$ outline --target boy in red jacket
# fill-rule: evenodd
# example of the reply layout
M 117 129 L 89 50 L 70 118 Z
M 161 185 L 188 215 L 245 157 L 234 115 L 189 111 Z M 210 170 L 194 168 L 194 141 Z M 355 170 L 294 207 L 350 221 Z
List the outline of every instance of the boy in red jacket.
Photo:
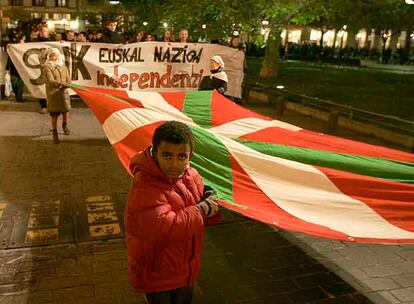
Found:
M 189 127 L 183 123 L 172 121 L 159 126 L 155 131 L 152 142 L 152 146 L 136 155 L 130 162 L 130 169 L 134 176 L 125 214 L 126 239 L 128 254 L 128 267 L 130 280 L 133 288 L 138 292 L 144 293 L 148 304 L 190 304 L 192 300 L 193 286 L 200 272 L 202 242 L 205 222 L 210 218 L 218 216 L 219 207 L 214 196 L 210 191 L 205 191 L 203 182 L 197 171 L 188 164 L 194 152 L 194 137 Z

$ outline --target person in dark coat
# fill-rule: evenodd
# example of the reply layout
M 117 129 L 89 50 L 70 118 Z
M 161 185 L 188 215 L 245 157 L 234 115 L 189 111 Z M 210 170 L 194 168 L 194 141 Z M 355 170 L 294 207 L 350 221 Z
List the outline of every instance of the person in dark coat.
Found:
M 7 60 L 6 67 L 6 71 L 9 71 L 11 78 L 12 87 L 14 94 L 15 92 L 16 101 L 19 102 L 24 102 L 23 98 L 24 84 L 24 83 L 10 57 L 9 55 Z M 24 43 L 25 41 L 25 36 L 18 32 L 11 38 L 11 42 L 14 43 Z
M 102 35 L 102 39 L 104 43 L 120 44 L 125 42 L 122 36 L 117 32 L 116 31 L 117 24 L 116 21 L 112 20 L 108 20 L 106 23 L 106 28 L 103 30 Z
M 211 75 L 207 76 L 204 76 L 202 80 L 200 85 L 199 90 L 217 90 L 220 94 L 224 94 L 227 90 L 227 86 L 228 82 L 227 75 L 224 70 L 224 62 L 220 56 L 216 55 L 210 58 L 210 69 Z
M 50 36 L 49 30 L 46 24 L 41 24 L 38 28 L 38 34 L 37 38 L 33 39 L 32 42 L 39 42 L 52 41 L 51 37 Z M 39 113 L 44 114 L 48 113 L 47 112 L 47 103 L 46 99 L 42 98 L 40 98 L 39 101 L 40 106 L 40 110 Z

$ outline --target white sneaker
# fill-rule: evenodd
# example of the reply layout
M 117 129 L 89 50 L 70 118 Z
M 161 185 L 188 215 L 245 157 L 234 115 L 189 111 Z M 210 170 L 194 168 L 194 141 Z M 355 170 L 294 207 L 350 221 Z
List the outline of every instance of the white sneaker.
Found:
M 40 114 L 46 114 L 47 113 L 47 109 L 45 108 L 41 108 L 39 111 Z

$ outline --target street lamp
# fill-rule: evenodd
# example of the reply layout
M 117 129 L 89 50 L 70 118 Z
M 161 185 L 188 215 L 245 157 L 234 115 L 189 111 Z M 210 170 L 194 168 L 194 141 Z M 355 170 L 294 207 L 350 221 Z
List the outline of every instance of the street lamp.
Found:
M 148 24 L 147 20 L 146 22 L 145 20 L 142 24 L 145 26 L 149 25 Z

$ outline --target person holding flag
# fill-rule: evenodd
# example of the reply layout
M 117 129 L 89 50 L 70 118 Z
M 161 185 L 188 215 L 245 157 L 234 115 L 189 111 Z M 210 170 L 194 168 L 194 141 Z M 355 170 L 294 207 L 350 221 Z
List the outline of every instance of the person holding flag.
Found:
M 42 68 L 42 74 L 45 80 L 46 87 L 47 107 L 51 117 L 52 132 L 54 144 L 58 144 L 60 142 L 57 130 L 57 120 L 61 113 L 63 115 L 62 127 L 65 135 L 69 135 L 70 131 L 68 128 L 68 113 L 71 108 L 70 97 L 67 88 L 69 87 L 70 81 L 69 71 L 64 64 L 59 49 L 55 48 L 48 48 L 45 54 L 46 58 L 45 63 Z
M 131 284 L 135 291 L 143 293 L 148 304 L 190 304 L 192 300 L 193 286 L 200 272 L 202 242 L 205 224 L 218 222 L 219 206 L 211 188 L 205 187 L 199 173 L 188 164 L 194 152 L 194 139 L 191 129 L 185 124 L 175 121 L 170 121 L 159 126 L 155 131 L 152 141 L 152 146 L 134 156 L 130 163 L 130 171 L 134 175 L 125 212 L 125 220 L 126 240 L 128 255 L 128 268 Z

